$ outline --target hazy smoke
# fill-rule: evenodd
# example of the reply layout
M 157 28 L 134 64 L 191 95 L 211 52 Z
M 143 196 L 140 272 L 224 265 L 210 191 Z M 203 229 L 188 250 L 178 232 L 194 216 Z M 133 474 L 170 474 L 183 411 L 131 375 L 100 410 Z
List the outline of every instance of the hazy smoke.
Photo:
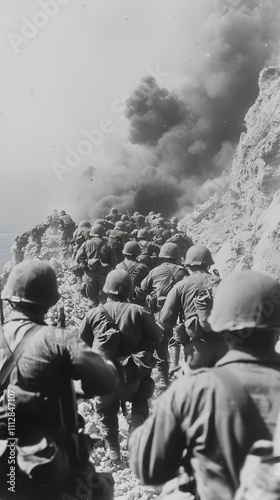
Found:
M 162 212 L 166 215 L 181 213 L 198 202 L 204 202 L 209 184 L 209 195 L 213 194 L 208 180 L 223 178 L 229 171 L 237 142 L 244 126 L 243 122 L 245 114 L 258 95 L 258 74 L 265 65 L 277 64 L 278 48 L 278 6 L 276 0 L 260 2 L 253 0 L 218 0 L 213 2 L 213 10 L 202 26 L 204 46 L 208 48 L 194 66 L 190 67 L 185 62 L 186 85 L 171 92 L 161 87 L 153 77 L 144 78 L 128 99 L 126 115 L 130 122 L 130 134 L 128 143 L 118 151 L 118 161 L 104 161 L 101 175 L 94 171 L 94 186 L 87 191 L 91 202 L 91 216 L 99 216 L 113 205 L 122 210 L 139 210 L 145 213 L 152 209 Z

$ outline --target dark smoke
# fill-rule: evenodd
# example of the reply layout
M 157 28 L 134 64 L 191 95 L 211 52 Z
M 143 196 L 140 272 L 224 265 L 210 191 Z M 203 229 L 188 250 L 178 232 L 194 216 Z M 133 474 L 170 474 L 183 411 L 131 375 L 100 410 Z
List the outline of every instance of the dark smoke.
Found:
M 205 186 L 209 186 L 209 179 L 217 180 L 229 173 L 232 159 L 240 134 L 244 128 L 244 116 L 258 95 L 258 74 L 265 65 L 277 65 L 278 43 L 279 8 L 276 0 L 261 2 L 254 0 L 219 0 L 213 2 L 212 12 L 202 27 L 206 51 L 193 70 L 185 61 L 186 86 L 171 92 L 160 86 L 153 77 L 144 78 L 127 101 L 126 115 L 130 122 L 130 143 L 119 152 L 119 161 L 110 162 L 110 170 L 105 168 L 111 182 L 104 183 L 101 178 L 97 179 L 99 197 L 92 208 L 91 215 L 97 214 L 110 208 L 112 203 L 120 209 L 139 210 L 145 213 L 152 209 L 170 215 L 175 213 L 182 214 L 197 203 L 205 201 Z M 209 195 L 213 194 L 210 181 Z

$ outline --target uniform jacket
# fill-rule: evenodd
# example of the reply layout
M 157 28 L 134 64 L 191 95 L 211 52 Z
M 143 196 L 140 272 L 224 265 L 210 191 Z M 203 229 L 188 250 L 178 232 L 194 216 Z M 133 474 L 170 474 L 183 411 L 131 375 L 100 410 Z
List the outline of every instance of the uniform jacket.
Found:
M 132 282 L 133 280 L 133 285 L 140 287 L 142 280 L 147 276 L 149 272 L 149 268 L 144 264 L 140 262 L 134 261 L 130 259 L 126 259 L 118 264 L 117 263 L 116 269 L 122 269 L 128 272 L 131 276 Z
M 145 484 L 162 484 L 176 476 L 180 464 L 187 470 L 191 464 L 194 475 L 200 500 L 219 500 L 232 499 L 239 483 L 239 473 L 250 446 L 263 436 L 255 435 L 253 427 L 250 441 L 239 411 L 221 381 L 210 368 L 196 371 L 183 376 L 171 385 L 159 399 L 155 412 L 143 425 L 133 432 L 129 442 L 130 467 Z M 279 409 L 280 377 L 280 356 L 276 353 L 262 360 L 237 350 L 231 350 L 216 365 L 220 367 L 228 365 L 243 386 L 248 390 L 269 430 L 273 434 Z
M 183 311 L 185 320 L 186 320 L 196 315 L 196 310 L 194 302 L 194 299 L 197 293 L 203 291 L 208 287 L 212 287 L 217 280 L 216 276 L 206 272 L 196 272 L 186 277 L 174 286 L 168 295 L 160 315 L 160 321 L 169 327 L 173 327 L 176 323 L 177 318 L 179 314 L 180 308 Z
M 125 356 L 141 350 L 153 350 L 153 345 L 159 343 L 162 338 L 162 331 L 148 311 L 139 305 L 116 301 L 108 301 L 105 305 L 106 309 L 113 320 L 117 322 L 118 327 L 124 337 L 128 342 L 123 343 L 118 353 L 118 356 Z M 90 310 L 82 322 L 79 329 L 80 336 L 87 344 L 91 346 L 93 342 L 95 333 L 101 329 L 106 327 L 106 315 L 102 305 Z
M 147 277 L 141 282 L 141 287 L 144 292 L 148 294 L 154 291 L 157 297 L 161 295 L 160 291 L 162 283 L 165 281 L 168 276 L 172 273 L 175 284 L 176 283 L 182 280 L 185 276 L 185 271 L 183 267 L 169 262 L 165 262 L 151 270 Z
M 109 246 L 105 241 L 98 237 L 94 237 L 84 242 L 78 251 L 76 257 L 78 263 L 84 262 L 85 264 L 92 254 L 94 254 L 97 247 L 100 247 L 99 252 L 100 260 L 102 265 L 98 268 L 97 273 L 107 273 L 109 269 L 114 269 L 117 263 L 117 257 L 114 249 Z M 85 273 L 90 276 L 91 272 L 86 270 Z
M 96 395 L 104 395 L 110 392 L 118 383 L 116 371 L 113 366 L 91 350 L 80 338 L 77 330 L 71 330 L 52 327 L 43 323 L 41 328 L 30 338 L 26 347 L 16 366 L 11 373 L 10 383 L 24 390 L 29 390 L 50 398 L 57 402 L 58 397 L 62 401 L 63 417 L 67 420 L 70 415 L 70 410 L 77 411 L 71 400 L 71 380 L 81 380 L 82 387 L 86 396 L 91 398 Z M 5 338 L 12 351 L 23 337 L 28 328 L 36 324 L 21 313 L 14 312 L 11 320 L 4 325 L 3 329 Z M 22 422 L 17 417 L 17 437 L 31 435 L 35 425 L 38 429 L 41 424 L 33 420 L 33 414 L 27 414 Z M 0 418 L 0 428 L 5 429 L 5 409 L 2 405 L 1 413 L 3 418 Z M 5 360 L 3 348 L 1 350 L 1 367 Z M 42 431 L 49 425 L 44 421 Z M 30 425 L 30 432 L 27 431 Z

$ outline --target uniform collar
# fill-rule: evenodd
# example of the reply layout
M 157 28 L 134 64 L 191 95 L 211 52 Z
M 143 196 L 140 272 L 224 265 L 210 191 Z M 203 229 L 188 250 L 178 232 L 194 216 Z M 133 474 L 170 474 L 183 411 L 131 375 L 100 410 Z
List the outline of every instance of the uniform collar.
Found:
M 233 363 L 242 362 L 248 363 L 267 364 L 271 364 L 280 363 L 280 356 L 278 353 L 274 352 L 267 354 L 264 356 L 257 356 L 240 350 L 234 349 L 230 349 L 216 364 L 216 366 L 222 366 Z

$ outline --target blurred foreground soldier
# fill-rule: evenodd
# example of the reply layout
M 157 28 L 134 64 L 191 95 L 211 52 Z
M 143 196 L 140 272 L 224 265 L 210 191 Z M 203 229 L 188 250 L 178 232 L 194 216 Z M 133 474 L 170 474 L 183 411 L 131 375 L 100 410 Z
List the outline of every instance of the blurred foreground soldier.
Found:
M 280 406 L 280 356 L 275 351 L 275 343 L 279 336 L 280 320 L 280 284 L 270 276 L 252 271 L 244 271 L 228 275 L 218 286 L 211 315 L 209 321 L 213 330 L 224 336 L 230 351 L 218 362 L 215 368 L 197 370 L 182 376 L 170 386 L 159 399 L 154 415 L 132 434 L 129 441 L 130 467 L 145 484 L 161 484 L 173 479 L 163 487 L 162 498 L 195 498 L 201 500 L 218 500 L 233 499 L 239 484 L 239 474 L 247 454 L 253 443 L 260 439 L 272 439 Z M 186 473 L 180 477 L 179 470 L 181 465 Z M 271 498 L 265 495 L 263 499 Z M 190 490 L 194 496 L 189 495 Z
M 112 387 L 111 395 L 96 398 L 96 410 L 100 418 L 100 426 L 110 458 L 114 462 L 118 462 L 120 458 L 120 448 L 118 434 L 118 414 L 121 402 L 132 401 L 132 412 L 130 428 L 130 432 L 142 423 L 148 416 L 149 411 L 148 400 L 153 395 L 154 383 L 150 375 L 155 362 L 152 354 L 155 344 L 161 341 L 162 334 L 161 330 L 147 310 L 135 304 L 129 303 L 128 299 L 132 291 L 132 282 L 129 274 L 125 270 L 112 270 L 108 275 L 104 287 L 104 292 L 109 296 L 106 303 L 88 312 L 79 329 L 81 337 L 87 344 L 105 355 L 116 364 L 120 378 L 119 388 Z
M 141 282 L 141 288 L 147 295 L 147 302 L 150 312 L 154 314 L 161 310 L 170 291 L 174 285 L 182 280 L 186 275 L 185 270 L 180 264 L 180 255 L 179 248 L 174 243 L 166 243 L 161 248 L 159 256 L 163 261 L 162 263 L 150 271 L 147 277 Z M 158 369 L 160 377 L 158 388 L 163 391 L 167 386 L 169 382 L 168 340 L 171 335 L 171 328 L 167 328 L 164 338 L 157 348 L 157 354 L 161 360 L 158 364 Z
M 105 479 L 95 473 L 93 464 L 88 461 L 91 451 L 90 439 L 83 432 L 83 422 L 77 412 L 75 393 L 73 389 L 72 380 L 81 380 L 85 397 L 90 398 L 94 396 L 108 394 L 117 384 L 117 373 L 111 362 L 103 360 L 97 353 L 92 352 L 80 338 L 77 330 L 68 330 L 47 325 L 44 321 L 44 316 L 50 307 L 57 303 L 60 297 L 55 274 L 52 268 L 42 261 L 36 260 L 30 261 L 26 260 L 13 268 L 3 291 L 3 299 L 8 300 L 14 310 L 10 319 L 3 327 L 1 335 L 0 366 L 1 390 L 5 389 L 0 408 L 0 496 L 2 500 L 12 498 L 20 500 L 55 499 L 68 498 L 67 494 L 79 499 L 78 486 L 82 484 L 88 493 L 87 499 L 103 498 L 110 499 L 112 495 L 102 497 L 101 481 Z M 98 481 L 100 497 L 95 496 Z
M 191 369 L 214 366 L 217 360 L 223 356 L 227 349 L 222 337 L 213 332 L 207 320 L 212 307 L 215 290 L 220 279 L 217 275 L 209 273 L 209 267 L 214 263 L 210 251 L 203 245 L 194 245 L 188 251 L 186 255 L 185 263 L 189 270 L 190 275 L 186 277 L 172 288 L 166 299 L 164 306 L 160 314 L 160 322 L 164 325 L 167 330 L 175 326 L 178 317 L 182 317 L 181 328 L 177 330 L 179 335 L 178 340 L 184 345 L 185 359 Z
M 130 274 L 132 281 L 133 286 L 133 290 L 132 294 L 130 298 L 131 302 L 144 306 L 146 302 L 146 294 L 142 291 L 141 287 L 141 283 L 143 279 L 147 276 L 149 272 L 149 268 L 144 264 L 137 261 L 137 257 L 141 254 L 141 250 L 140 246 L 137 242 L 133 241 L 128 241 L 124 246 L 123 250 L 124 260 L 118 264 L 117 263 L 116 269 L 122 269 L 126 271 Z
M 84 272 L 82 293 L 93 302 L 96 307 L 100 301 L 106 301 L 102 291 L 106 277 L 110 270 L 116 266 L 117 262 L 117 257 L 114 249 L 109 246 L 104 238 L 106 233 L 104 227 L 99 224 L 94 224 L 90 231 L 90 238 L 82 244 L 76 255 L 76 260 L 81 268 Z

